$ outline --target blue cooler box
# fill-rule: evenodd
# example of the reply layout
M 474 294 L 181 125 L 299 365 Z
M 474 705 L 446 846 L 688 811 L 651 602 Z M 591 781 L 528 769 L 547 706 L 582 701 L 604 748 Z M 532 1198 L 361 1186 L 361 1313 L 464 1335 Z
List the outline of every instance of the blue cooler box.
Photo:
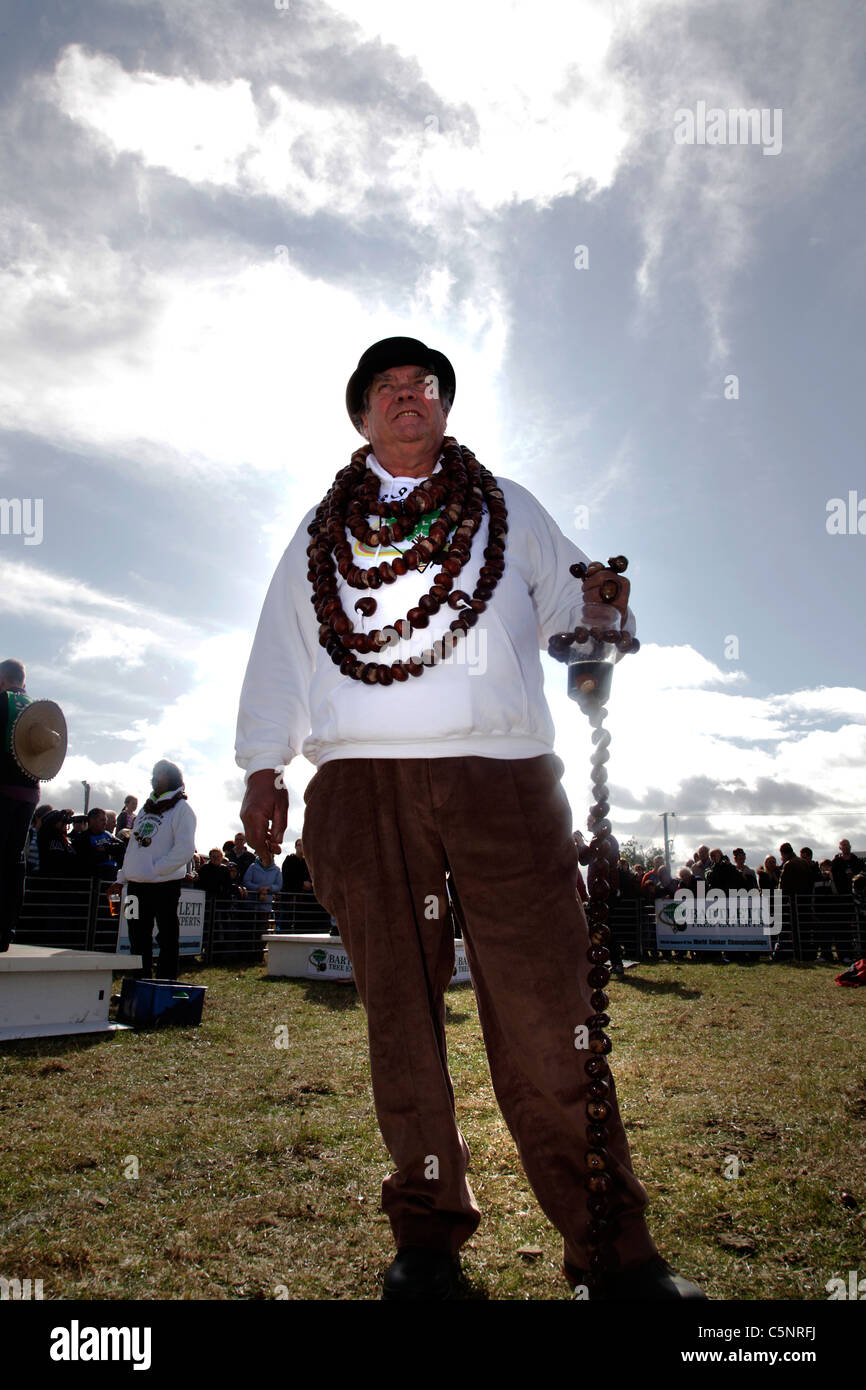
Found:
M 120 1001 L 117 1012 L 117 1022 L 131 1025 L 135 1028 L 168 1026 L 177 1024 L 196 1025 L 201 1023 L 203 1005 L 207 987 L 170 981 L 127 978 L 122 981 Z

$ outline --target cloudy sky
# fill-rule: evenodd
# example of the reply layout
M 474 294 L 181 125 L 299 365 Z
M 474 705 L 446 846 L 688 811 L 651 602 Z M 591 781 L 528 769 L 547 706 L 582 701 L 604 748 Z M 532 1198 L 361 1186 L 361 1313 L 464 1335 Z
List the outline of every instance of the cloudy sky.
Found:
M 168 755 L 183 765 L 203 851 L 235 831 L 243 779 L 232 758 L 237 697 L 263 595 L 283 547 L 359 442 L 342 408 L 345 383 L 364 347 L 390 333 L 410 333 L 444 350 L 457 368 L 458 394 L 448 427 L 494 472 L 528 486 L 574 540 L 594 557 L 626 553 L 642 650 L 619 665 L 610 709 L 616 831 L 658 841 L 661 810 L 675 811 L 677 863 L 699 843 L 744 844 L 753 863 L 787 837 L 827 854 L 844 833 L 864 848 L 866 471 L 863 466 L 863 26 L 857 0 L 724 0 L 473 0 L 412 7 L 399 0 L 207 0 L 5 1 L 0 38 L 0 352 L 0 600 L 3 653 L 26 661 L 29 693 L 61 702 L 71 726 L 70 757 L 47 798 L 80 809 L 87 778 L 94 803 L 119 807 L 124 793 L 146 794 L 153 759 Z M 577 825 L 587 802 L 588 733 L 563 691 L 564 670 L 545 657 L 549 696 Z M 290 766 L 290 839 L 300 832 L 308 761 Z

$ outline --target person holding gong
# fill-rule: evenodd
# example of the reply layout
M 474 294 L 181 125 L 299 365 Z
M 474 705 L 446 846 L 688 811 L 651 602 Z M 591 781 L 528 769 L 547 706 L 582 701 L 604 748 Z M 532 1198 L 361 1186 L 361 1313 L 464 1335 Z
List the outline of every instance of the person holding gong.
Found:
M 53 778 L 59 771 L 66 756 L 67 732 L 64 714 L 52 700 L 32 700 L 25 690 L 26 671 L 22 663 L 14 658 L 0 662 L 0 951 L 7 952 L 13 940 L 23 900 L 25 876 L 24 853 L 31 821 L 40 800 L 40 781 Z

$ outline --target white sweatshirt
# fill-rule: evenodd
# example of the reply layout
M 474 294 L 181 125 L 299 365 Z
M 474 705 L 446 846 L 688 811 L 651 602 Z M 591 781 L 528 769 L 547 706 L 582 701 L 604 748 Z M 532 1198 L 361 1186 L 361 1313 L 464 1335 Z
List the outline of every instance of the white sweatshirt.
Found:
M 186 800 L 181 800 L 173 807 L 159 816 L 141 809 L 136 816 L 123 863 L 117 877 L 117 882 L 164 882 L 185 878 L 188 862 L 195 853 L 196 816 Z M 150 838 L 150 843 L 145 846 L 136 839 L 137 835 L 143 839 Z M 161 799 L 170 800 L 175 793 L 169 790 Z
M 544 695 L 540 653 L 553 633 L 577 627 L 582 603 L 582 584 L 569 573 L 570 564 L 590 561 L 525 487 L 499 477 L 508 513 L 504 572 L 486 609 L 448 658 L 403 682 L 369 685 L 342 674 L 318 640 L 318 628 L 307 571 L 308 526 L 315 516 L 315 506 L 305 515 L 277 567 L 264 602 L 241 693 L 236 740 L 236 760 L 247 776 L 264 769 L 281 769 L 300 752 L 316 765 L 345 757 L 422 758 L 474 755 L 510 759 L 533 757 L 553 751 L 555 729 Z M 374 590 L 355 590 L 337 573 L 338 596 L 357 633 L 386 628 L 407 613 L 430 588 L 439 565 L 435 562 Z M 425 628 L 359 660 L 392 662 L 423 654 L 458 615 L 446 602 Z M 487 540 L 487 509 L 473 540 L 470 557 L 454 586 L 471 595 L 476 587 Z M 405 496 L 420 480 L 390 475 L 370 453 L 366 463 L 381 478 L 380 498 Z M 396 556 L 396 548 L 365 549 L 346 529 L 356 565 L 362 568 Z M 354 603 L 371 594 L 378 605 L 370 618 L 355 612 Z M 634 635 L 635 622 L 630 610 L 624 627 Z

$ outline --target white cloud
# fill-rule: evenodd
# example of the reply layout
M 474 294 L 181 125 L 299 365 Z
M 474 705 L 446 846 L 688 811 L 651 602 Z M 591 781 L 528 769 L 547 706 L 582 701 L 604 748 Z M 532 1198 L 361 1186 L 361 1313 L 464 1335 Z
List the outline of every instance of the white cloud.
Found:
M 624 786 L 639 801 L 653 788 L 660 792 L 661 803 L 642 812 L 614 805 L 614 822 L 625 835 L 633 823 L 656 827 L 642 833 L 660 835 L 656 813 L 677 809 L 678 792 L 692 779 L 704 777 L 709 781 L 705 805 L 687 813 L 726 840 L 732 834 L 762 857 L 777 847 L 780 833 L 831 851 L 846 826 L 853 835 L 862 819 L 862 769 L 866 756 L 866 727 L 851 722 L 835 731 L 813 729 L 803 715 L 827 707 L 824 690 L 757 698 L 733 691 L 705 689 L 714 683 L 734 684 L 733 678 L 688 646 L 669 648 L 648 644 L 618 664 L 613 680 L 608 727 L 612 736 L 608 774 L 612 784 Z M 575 825 L 583 830 L 589 802 L 590 726 L 565 694 L 565 668 L 545 658 L 547 696 L 557 729 L 557 751 L 567 766 L 563 781 L 573 808 Z M 791 786 L 813 793 L 817 810 L 753 816 L 730 810 L 729 788 L 742 812 L 762 812 L 785 795 Z M 836 693 L 838 706 L 862 707 L 865 692 L 849 689 Z M 701 816 L 715 807 L 716 815 Z
M 93 588 L 84 581 L 50 572 L 31 563 L 0 560 L 0 608 L 40 626 L 63 629 L 70 634 L 61 659 L 73 664 L 96 659 L 109 659 L 129 668 L 140 666 L 152 651 L 184 653 L 196 629 L 181 620 Z
M 774 698 L 773 702 L 782 712 L 789 711 L 795 714 L 814 715 L 815 719 L 840 718 L 849 720 L 853 723 L 866 722 L 866 691 L 855 687 L 821 687 L 816 690 L 805 690 Z
M 649 643 L 642 645 L 638 654 L 639 660 L 636 668 L 629 663 L 632 681 L 636 681 L 642 694 L 679 689 L 692 690 L 714 684 L 733 685 L 742 683 L 748 679 L 743 671 L 724 670 L 689 645 L 670 646 Z M 619 674 L 622 663 L 618 663 Z
M 250 635 L 236 631 L 213 636 L 188 646 L 189 672 L 184 692 L 164 700 L 155 708 L 121 726 L 122 712 L 118 712 L 118 728 L 108 735 L 129 748 L 128 756 L 113 755 L 103 760 L 73 751 L 48 796 L 55 806 L 62 797 L 80 798 L 80 784 L 83 779 L 109 793 L 109 805 L 118 810 L 124 796 L 130 792 L 141 797 L 147 795 L 153 763 L 164 757 L 178 763 L 184 774 L 187 793 L 197 817 L 196 847 L 205 853 L 241 828 L 238 814 L 243 794 L 243 774 L 234 761 L 234 734 L 240 690 L 250 649 Z M 286 779 L 290 794 L 289 843 L 299 834 L 303 816 L 303 790 L 314 770 L 304 757 L 293 761 Z M 70 705 L 63 703 L 69 717 Z
M 539 0 L 528 23 L 524 6 L 514 3 L 467 5 L 448 0 L 437 8 L 435 23 L 424 8 L 376 3 L 341 9 L 361 42 L 378 39 L 394 50 L 395 81 L 402 58 L 419 85 L 428 84 L 446 111 L 419 112 L 416 120 L 384 128 L 376 105 L 314 104 L 273 83 L 267 88 L 268 116 L 257 109 L 249 81 L 218 82 L 125 69 L 112 57 L 75 44 L 66 47 L 51 78 L 42 80 L 41 88 L 69 118 L 85 126 L 113 153 L 134 153 L 150 168 L 162 168 L 194 184 L 211 184 L 285 199 L 296 212 L 352 216 L 364 210 L 372 179 L 385 178 L 390 193 L 403 194 L 408 220 L 433 227 L 445 207 L 464 207 L 467 202 L 488 213 L 516 199 L 546 203 L 581 186 L 591 191 L 611 185 L 627 142 L 625 84 L 607 71 L 606 60 L 616 21 L 604 5 L 585 0 L 566 7 Z M 467 110 L 472 118 L 467 129 L 447 109 Z M 555 24 L 557 43 L 552 47 L 550 25 Z
M 264 263 L 194 257 L 185 271 L 139 271 L 138 292 L 147 309 L 139 322 L 130 319 L 120 345 L 117 327 L 127 272 L 124 258 L 104 241 L 81 252 L 53 248 L 47 236 L 32 235 L 24 277 L 14 266 L 0 274 L 0 297 L 10 292 L 0 336 L 6 367 L 0 387 L 0 419 L 6 428 L 31 431 L 64 448 L 136 462 L 140 476 L 164 483 L 201 474 L 231 476 L 246 468 L 281 475 L 280 500 L 271 516 L 254 520 L 262 529 L 272 526 L 281 551 L 288 527 L 322 494 L 359 443 L 342 406 L 346 382 L 362 351 L 375 339 L 400 332 L 422 337 L 451 356 L 458 374 L 458 419 L 484 441 L 488 456 L 500 457 L 503 443 L 490 424 L 497 419 L 496 376 L 505 354 L 506 327 L 501 298 L 490 289 L 482 301 L 453 302 L 447 269 L 433 261 L 405 291 L 402 302 L 370 300 L 304 275 L 277 249 Z M 62 372 L 57 369 L 58 334 L 65 335 Z
M 66 47 L 57 64 L 53 81 L 45 85 L 65 115 L 95 131 L 113 152 L 127 151 L 140 154 L 148 165 L 162 167 L 192 182 L 236 183 L 242 156 L 259 138 L 258 122 L 249 83 L 241 79 L 215 84 L 184 77 L 167 77 L 148 71 L 129 72 L 114 58 L 76 44 Z

